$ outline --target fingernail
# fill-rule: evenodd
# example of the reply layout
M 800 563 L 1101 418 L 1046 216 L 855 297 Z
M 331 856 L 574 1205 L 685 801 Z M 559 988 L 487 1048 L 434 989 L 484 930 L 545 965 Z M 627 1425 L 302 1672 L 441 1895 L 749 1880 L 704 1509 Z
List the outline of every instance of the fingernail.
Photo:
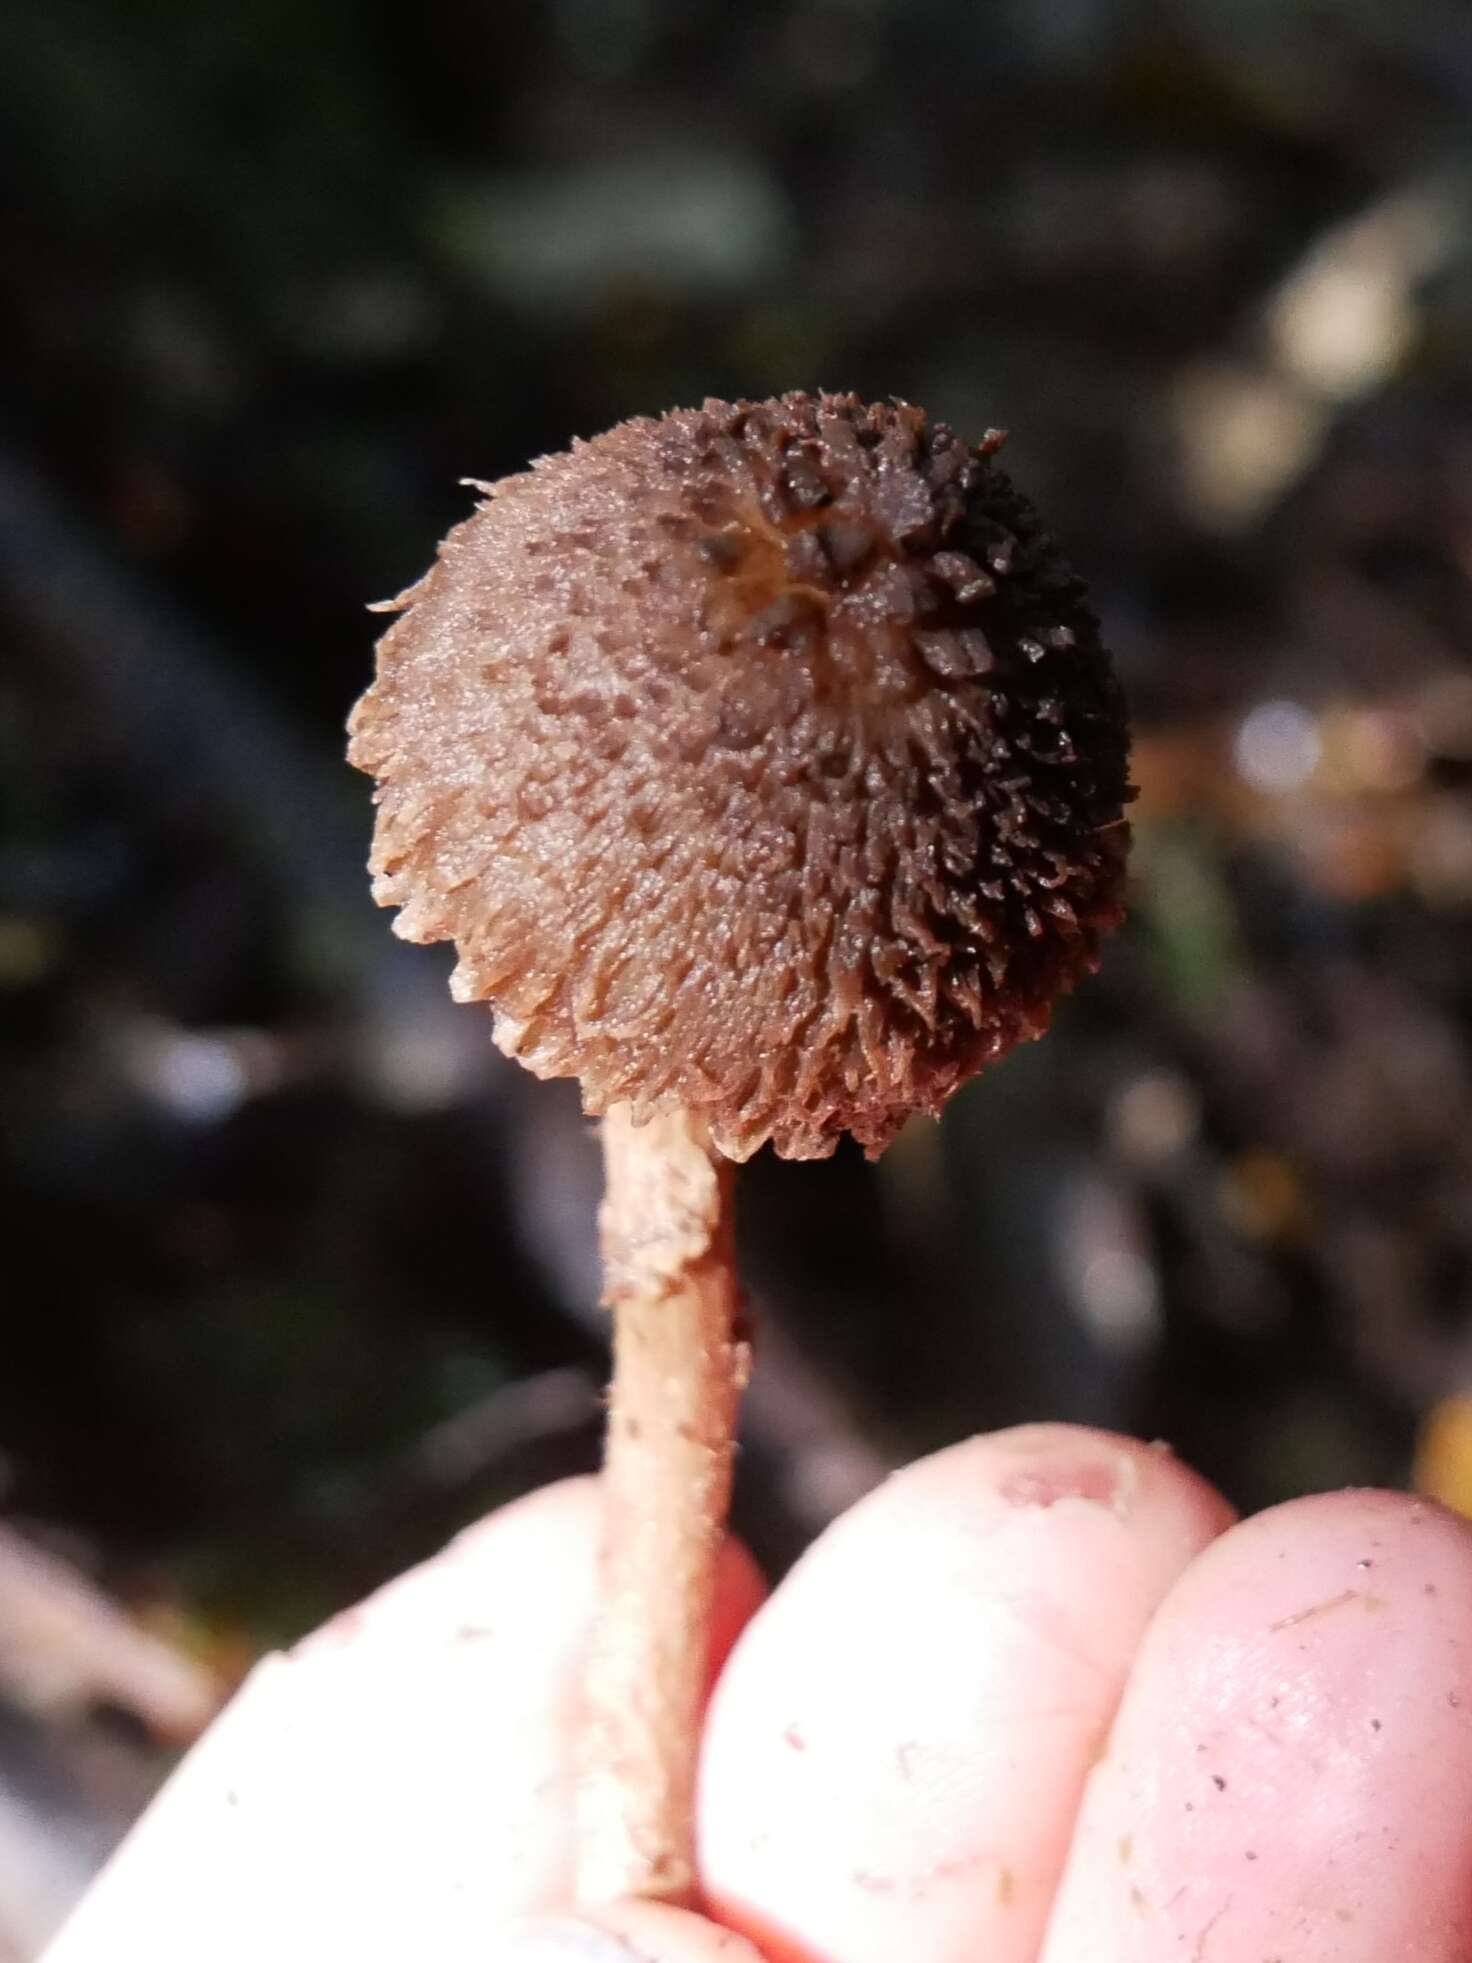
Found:
M 607 1930 L 571 1917 L 539 1918 L 512 1925 L 503 1933 L 492 1953 L 493 1963 L 650 1963 L 646 1955 Z

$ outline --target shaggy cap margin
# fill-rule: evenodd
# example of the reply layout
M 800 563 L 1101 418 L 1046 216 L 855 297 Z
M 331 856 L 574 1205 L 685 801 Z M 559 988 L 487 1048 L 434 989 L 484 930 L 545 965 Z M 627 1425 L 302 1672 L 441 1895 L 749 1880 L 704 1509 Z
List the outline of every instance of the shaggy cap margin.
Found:
M 786 1157 L 825 1157 L 845 1130 L 876 1155 L 915 1109 L 936 1112 L 963 1081 L 1048 1024 L 1053 1000 L 1096 966 L 1101 938 L 1121 920 L 1129 790 L 1126 712 L 1083 589 L 993 457 L 999 434 L 973 447 L 913 406 L 797 392 L 763 404 L 721 402 L 627 423 L 492 486 L 422 580 L 390 605 L 401 615 L 379 645 L 377 679 L 352 714 L 350 760 L 379 781 L 373 891 L 405 939 L 456 943 L 455 996 L 493 1005 L 496 1043 L 541 1076 L 577 1076 L 590 1113 L 627 1100 L 638 1118 L 677 1104 L 702 1111 L 721 1150 L 741 1160 L 769 1139 Z

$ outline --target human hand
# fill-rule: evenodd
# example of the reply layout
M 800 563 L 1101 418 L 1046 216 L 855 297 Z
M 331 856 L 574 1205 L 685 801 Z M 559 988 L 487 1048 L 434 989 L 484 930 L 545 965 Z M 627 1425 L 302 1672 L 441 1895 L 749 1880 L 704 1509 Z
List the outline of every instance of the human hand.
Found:
M 1435 1507 L 1392 1494 L 1352 1492 L 1299 1501 L 1233 1528 L 1225 1501 L 1164 1451 L 1088 1430 L 1037 1425 L 974 1440 L 907 1468 L 836 1523 L 767 1601 L 750 1559 L 732 1546 L 723 1572 L 717 1679 L 706 1722 L 698 1822 L 708 1920 L 636 1903 L 589 1919 L 562 1915 L 571 1868 L 580 1651 L 594 1600 L 595 1485 L 573 1481 L 510 1507 L 256 1675 L 175 1778 L 48 1954 L 47 1963 L 389 1963 L 756 1963 L 1361 1963 L 1464 1963 L 1472 1953 L 1472 1529 Z

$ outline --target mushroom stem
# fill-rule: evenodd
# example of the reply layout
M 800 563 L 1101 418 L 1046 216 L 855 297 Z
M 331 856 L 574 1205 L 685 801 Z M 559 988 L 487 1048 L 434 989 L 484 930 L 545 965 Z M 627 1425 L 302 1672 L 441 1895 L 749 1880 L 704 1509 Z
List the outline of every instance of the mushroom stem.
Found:
M 703 1119 L 681 1109 L 636 1126 L 622 1104 L 602 1122 L 607 1184 L 600 1220 L 606 1303 L 614 1313 L 614 1353 L 603 1486 L 602 1588 L 587 1671 L 586 1759 L 580 1797 L 578 1896 L 586 1904 L 632 1895 L 688 1903 L 695 1888 L 693 1805 L 700 1708 L 706 1686 L 716 1567 L 729 1498 L 737 1407 L 748 1372 L 748 1347 L 739 1334 L 731 1198 L 734 1168 L 711 1144 Z

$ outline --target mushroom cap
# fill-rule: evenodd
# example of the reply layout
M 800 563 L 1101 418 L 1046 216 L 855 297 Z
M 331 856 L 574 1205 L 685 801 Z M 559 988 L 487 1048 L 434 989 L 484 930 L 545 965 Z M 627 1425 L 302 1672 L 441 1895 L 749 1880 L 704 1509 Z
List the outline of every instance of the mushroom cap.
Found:
M 825 1157 L 845 1130 L 877 1154 L 915 1109 L 935 1112 L 968 1077 L 1047 1025 L 1053 1000 L 1096 966 L 1101 937 L 1122 918 L 1129 746 L 1123 701 L 1084 595 L 1027 503 L 992 460 L 1000 435 L 973 447 L 913 406 L 797 393 L 630 421 L 490 487 L 474 514 L 451 532 L 379 646 L 377 678 L 352 714 L 350 760 L 379 780 L 373 891 L 406 939 L 456 943 L 455 997 L 493 1005 L 496 1043 L 541 1076 L 576 1075 L 591 1113 L 627 1100 L 638 1119 L 676 1104 L 701 1111 L 722 1151 L 743 1159 L 768 1139 L 787 1157 Z

